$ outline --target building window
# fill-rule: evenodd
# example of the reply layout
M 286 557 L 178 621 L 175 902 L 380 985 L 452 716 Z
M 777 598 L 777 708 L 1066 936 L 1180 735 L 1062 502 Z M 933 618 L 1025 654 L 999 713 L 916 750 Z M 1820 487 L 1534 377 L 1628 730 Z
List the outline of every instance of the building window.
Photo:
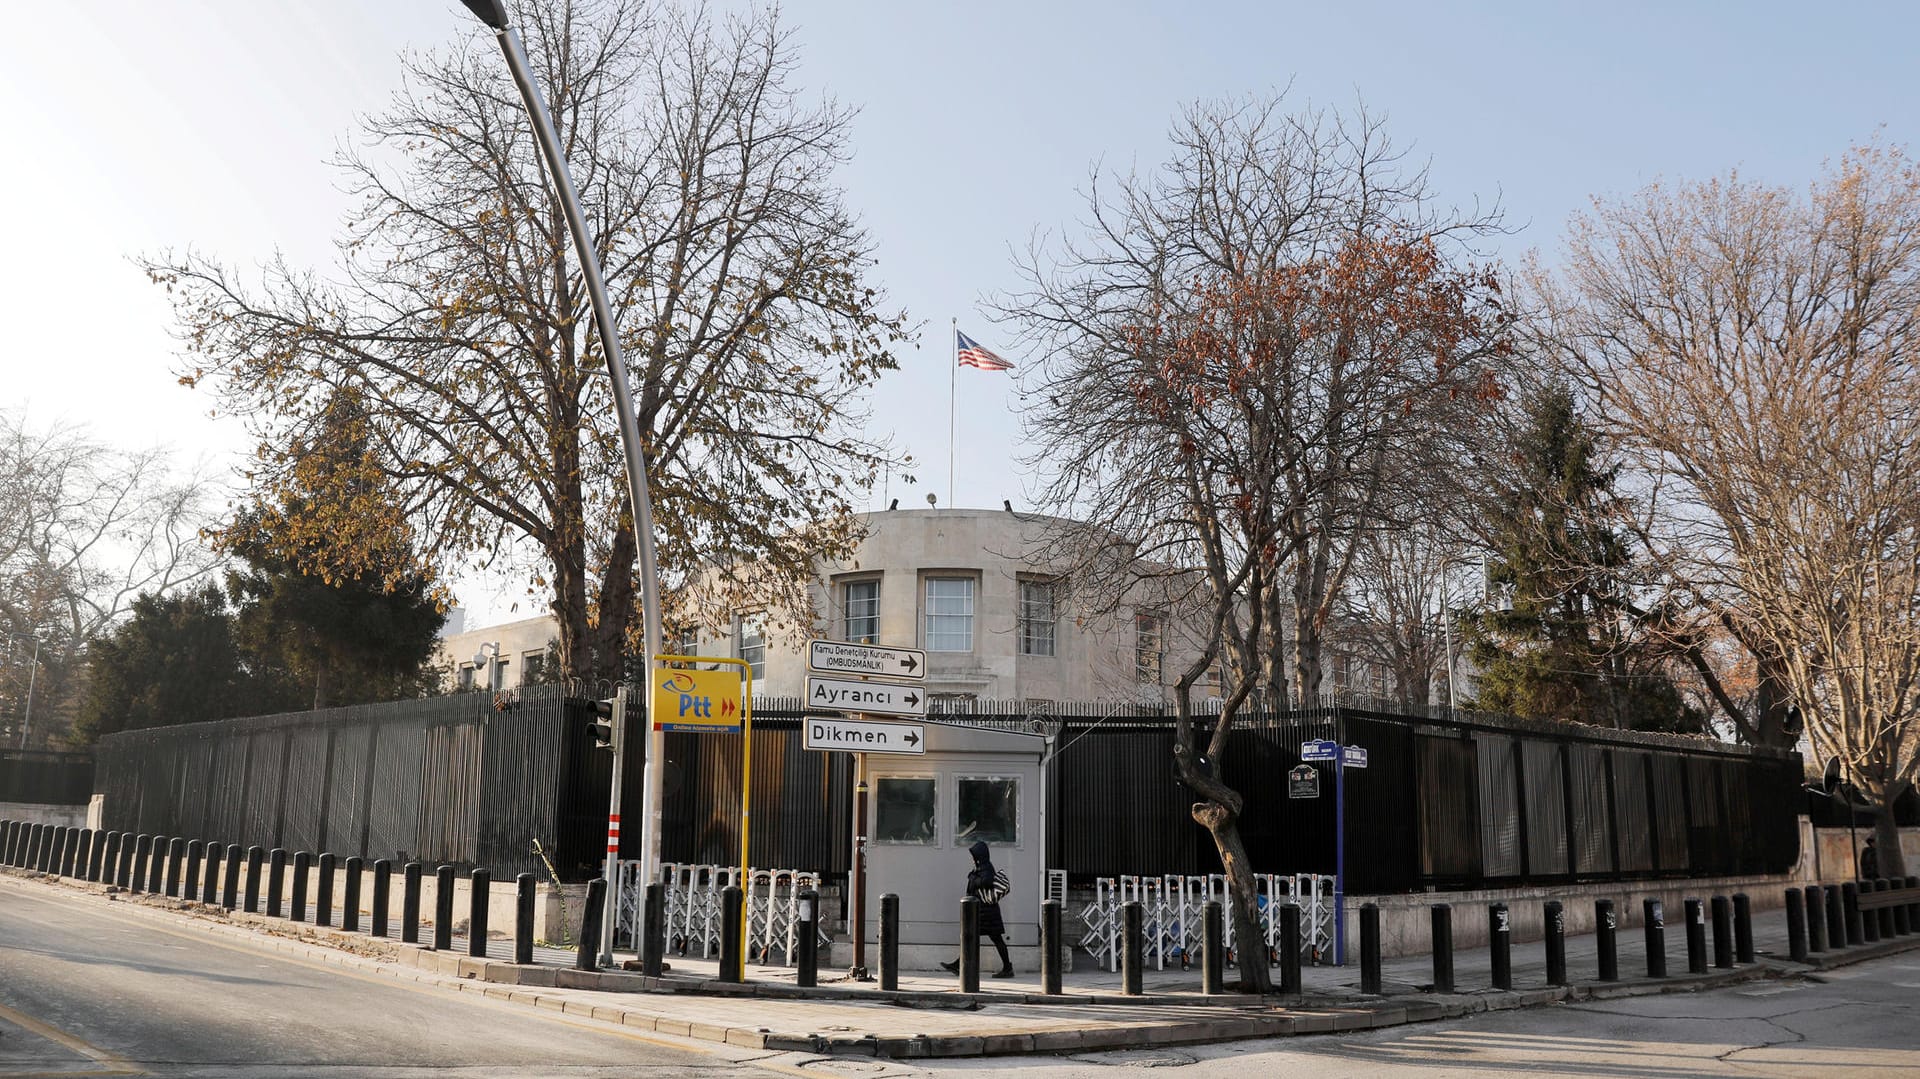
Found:
M 1162 663 L 1164 651 L 1164 621 L 1162 616 L 1154 612 L 1137 612 L 1135 616 L 1135 674 L 1137 683 L 1162 686 Z
M 874 644 L 878 642 L 879 619 L 879 594 L 880 582 L 876 580 L 847 581 L 843 586 L 842 600 L 844 623 L 844 639 L 854 643 Z
M 522 653 L 521 660 L 523 664 L 522 685 L 536 685 L 545 684 L 550 681 L 546 652 L 542 651 Z
M 1055 652 L 1055 582 L 1044 580 L 1020 580 L 1019 586 L 1018 634 L 1020 655 L 1053 656 Z
M 476 687 L 475 676 L 475 668 L 470 665 L 462 665 L 457 672 L 457 689 L 461 692 L 473 691 Z
M 931 777 L 877 777 L 874 783 L 875 814 L 874 841 L 880 843 L 935 845 L 937 841 L 936 828 L 936 781 Z
M 925 641 L 928 651 L 969 652 L 973 650 L 974 579 L 962 577 L 930 577 L 926 579 Z
M 739 623 L 739 634 L 738 657 L 748 663 L 753 678 L 760 679 L 765 677 L 766 634 L 764 613 L 756 613 L 741 616 Z
M 1018 780 L 1014 777 L 991 776 L 981 777 L 960 776 L 956 780 L 956 808 L 954 841 L 957 846 L 982 841 L 991 844 L 1017 845 L 1019 838 Z
M 500 658 L 493 661 L 489 666 L 489 691 L 498 693 L 507 687 L 507 669 L 510 662 L 504 658 Z

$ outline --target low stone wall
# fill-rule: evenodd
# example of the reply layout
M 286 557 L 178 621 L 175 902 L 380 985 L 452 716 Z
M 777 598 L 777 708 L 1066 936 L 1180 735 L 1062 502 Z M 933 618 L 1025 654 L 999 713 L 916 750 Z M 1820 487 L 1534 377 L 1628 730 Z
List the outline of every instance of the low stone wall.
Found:
M 0 820 L 22 821 L 26 823 L 79 828 L 86 825 L 87 806 L 81 805 L 59 805 L 28 803 L 0 802 Z

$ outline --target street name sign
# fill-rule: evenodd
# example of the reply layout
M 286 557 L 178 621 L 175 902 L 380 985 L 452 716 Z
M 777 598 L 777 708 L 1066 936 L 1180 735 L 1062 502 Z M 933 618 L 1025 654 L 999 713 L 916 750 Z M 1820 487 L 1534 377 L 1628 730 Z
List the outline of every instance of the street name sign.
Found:
M 1332 761 L 1337 758 L 1340 746 L 1336 742 L 1329 740 L 1309 740 L 1302 743 L 1300 747 L 1300 758 L 1304 761 Z
M 926 712 L 926 696 L 919 686 L 820 676 L 808 676 L 807 707 L 836 711 L 912 717 L 923 717 Z
M 1319 771 L 1310 765 L 1302 764 L 1289 770 L 1287 778 L 1288 795 L 1289 799 L 1314 799 L 1319 797 Z
M 1365 769 L 1368 765 L 1368 752 L 1365 748 L 1357 746 L 1346 746 L 1341 749 L 1341 763 L 1343 767 Z
M 830 674 L 850 674 L 916 680 L 925 678 L 926 652 L 916 649 L 814 639 L 809 642 L 808 665 L 810 670 Z
M 835 717 L 809 716 L 805 718 L 804 744 L 806 749 L 831 751 L 923 755 L 925 751 L 925 727 L 920 724 L 848 720 Z
M 656 669 L 653 674 L 650 716 L 654 730 L 671 732 L 738 733 L 741 729 L 741 678 L 736 670 L 701 671 L 678 669 Z

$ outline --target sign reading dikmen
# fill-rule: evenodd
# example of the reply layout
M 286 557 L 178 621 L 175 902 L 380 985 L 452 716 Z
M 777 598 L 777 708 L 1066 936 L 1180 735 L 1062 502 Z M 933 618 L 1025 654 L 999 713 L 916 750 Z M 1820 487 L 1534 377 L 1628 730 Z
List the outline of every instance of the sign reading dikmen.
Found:
M 741 729 L 741 678 L 736 670 L 701 671 L 657 668 L 654 673 L 650 713 L 653 729 L 667 732 L 736 733 Z
M 804 748 L 814 750 L 923 755 L 925 751 L 924 726 L 920 724 L 890 723 L 843 719 L 836 717 L 807 716 L 805 720 Z

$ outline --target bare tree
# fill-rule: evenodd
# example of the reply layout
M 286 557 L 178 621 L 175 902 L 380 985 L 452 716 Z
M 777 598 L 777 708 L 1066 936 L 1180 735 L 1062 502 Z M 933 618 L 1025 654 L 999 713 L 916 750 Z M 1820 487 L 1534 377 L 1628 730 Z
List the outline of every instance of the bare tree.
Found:
M 1803 194 L 1730 177 L 1703 183 L 1656 185 L 1575 219 L 1561 276 L 1534 275 L 1552 315 L 1551 345 L 1601 406 L 1600 419 L 1635 458 L 1651 509 L 1646 539 L 1678 595 L 1716 619 L 1754 658 L 1761 704 L 1745 714 L 1729 695 L 1722 698 L 1746 737 L 1766 744 L 1791 744 L 1786 705 L 1797 704 L 1815 753 L 1840 757 L 1848 774 L 1883 811 L 1912 786 L 1916 775 L 1915 680 L 1920 668 L 1920 412 L 1920 169 L 1899 149 L 1870 144 L 1850 151 Z M 1890 812 L 1881 812 L 1881 849 L 1891 872 L 1905 873 Z
M 1209 642 L 1175 683 L 1176 765 L 1234 885 L 1234 916 L 1244 932 L 1256 923 L 1251 871 L 1236 825 L 1244 800 L 1218 777 L 1234 718 L 1255 694 L 1283 703 L 1291 696 L 1311 701 L 1321 689 L 1321 644 L 1362 535 L 1388 520 L 1435 462 L 1434 446 L 1485 394 L 1508 345 L 1491 275 L 1456 269 L 1444 251 L 1451 236 L 1487 226 L 1431 213 L 1423 174 L 1402 170 L 1375 117 L 1282 114 L 1277 99 L 1235 107 L 1193 107 L 1173 127 L 1174 158 L 1153 178 L 1126 177 L 1105 197 L 1095 176 L 1089 237 L 1028 255 L 1028 289 L 1001 304 L 1046 359 L 1038 406 L 1029 416 L 1037 463 L 1052 472 L 1045 501 L 1130 542 L 1123 550 L 1109 543 L 1079 559 L 1079 603 L 1102 567 L 1129 566 L 1122 583 L 1151 572 L 1212 627 Z M 1197 740 L 1190 688 L 1224 656 L 1222 710 Z M 1264 988 L 1265 972 L 1257 963 L 1245 971 L 1251 988 Z
M 350 390 L 364 403 L 371 442 L 427 556 L 442 565 L 530 550 L 529 586 L 550 591 L 565 675 L 616 677 L 634 625 L 636 547 L 608 385 L 560 205 L 543 181 L 529 124 L 490 42 L 478 37 L 442 53 L 408 58 L 409 83 L 387 111 L 364 122 L 365 148 L 342 151 L 337 163 L 356 199 L 332 280 L 272 262 L 259 288 L 245 288 L 226 267 L 205 258 L 161 256 L 148 269 L 175 294 L 190 383 L 206 382 L 259 429 L 262 449 L 254 481 L 265 502 L 293 484 L 299 443 L 318 434 L 330 394 Z M 831 173 L 846 158 L 847 110 L 803 102 L 793 83 L 794 44 L 770 9 L 726 17 L 638 0 L 513 5 L 586 206 L 621 327 L 659 520 L 662 565 L 670 576 L 706 560 L 752 563 L 756 578 L 798 592 L 816 557 L 849 549 L 851 503 L 889 460 L 886 448 L 861 436 L 863 388 L 895 364 L 888 349 L 904 332 L 868 280 L 870 242 L 842 202 Z M 348 544 L 330 553 L 338 572 L 357 572 L 368 552 Z

